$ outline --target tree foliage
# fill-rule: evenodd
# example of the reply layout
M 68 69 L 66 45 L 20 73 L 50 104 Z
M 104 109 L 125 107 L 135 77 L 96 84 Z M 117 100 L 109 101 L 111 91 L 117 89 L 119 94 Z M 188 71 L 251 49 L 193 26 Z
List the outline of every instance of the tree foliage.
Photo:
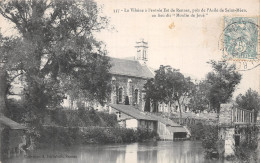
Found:
M 110 76 L 108 72 L 110 67 L 109 60 L 105 55 L 105 51 L 102 42 L 96 40 L 94 34 L 107 27 L 108 21 L 106 17 L 100 16 L 100 9 L 94 1 L 90 0 L 15 0 L 10 1 L 4 0 L 0 2 L 0 11 L 1 15 L 14 25 L 19 34 L 15 37 L 7 38 L 5 42 L 1 47 L 1 52 L 4 56 L 5 62 L 5 70 L 12 73 L 17 72 L 23 76 L 25 88 L 23 93 L 26 105 L 34 115 L 42 113 L 48 108 L 54 108 L 61 103 L 67 93 L 76 98 L 82 96 L 90 100 L 96 100 L 102 103 L 106 98 L 110 90 L 109 84 Z
M 197 84 L 194 85 L 190 98 L 189 103 L 189 108 L 195 111 L 195 110 L 199 110 L 202 111 L 208 109 L 209 109 L 210 102 L 208 98 L 209 96 L 210 85 L 209 84 L 207 81 L 203 80 L 204 81 L 201 81 Z
M 208 97 L 210 101 L 211 106 L 218 112 L 219 112 L 220 106 L 221 103 L 225 103 L 229 101 L 232 96 L 237 84 L 239 84 L 241 79 L 241 74 L 236 71 L 236 69 L 235 65 L 230 65 L 226 62 L 222 62 L 210 61 L 210 63 L 213 69 L 213 71 L 208 73 L 206 77 L 206 81 L 210 84 L 209 94 Z
M 250 88 L 250 89 L 247 90 L 247 91 L 244 95 L 240 94 L 236 97 L 236 102 L 237 104 L 240 108 L 252 111 L 253 109 L 255 112 L 255 117 L 256 117 L 259 111 L 260 107 L 260 96 L 257 91 L 255 91 Z
M 171 68 L 170 66 L 160 66 L 160 68 L 159 69 L 155 71 L 155 77 L 152 79 L 148 80 L 144 87 L 146 91 L 146 99 L 151 102 L 154 103 L 158 102 L 171 103 L 177 102 L 179 106 L 181 109 L 181 105 L 184 100 L 185 97 L 190 95 L 191 88 L 193 84 L 190 78 L 185 78 L 183 74 L 179 72 L 179 70 Z

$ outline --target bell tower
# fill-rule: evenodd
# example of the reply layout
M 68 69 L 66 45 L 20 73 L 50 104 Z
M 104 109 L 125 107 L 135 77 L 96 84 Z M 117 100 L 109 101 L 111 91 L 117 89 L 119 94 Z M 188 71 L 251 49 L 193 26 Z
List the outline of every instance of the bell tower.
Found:
M 144 39 L 139 40 L 141 41 L 136 42 L 136 46 L 135 47 L 137 50 L 137 60 L 143 65 L 144 63 L 145 65 L 148 60 L 148 56 L 147 52 L 148 48 L 148 42 L 145 42 Z

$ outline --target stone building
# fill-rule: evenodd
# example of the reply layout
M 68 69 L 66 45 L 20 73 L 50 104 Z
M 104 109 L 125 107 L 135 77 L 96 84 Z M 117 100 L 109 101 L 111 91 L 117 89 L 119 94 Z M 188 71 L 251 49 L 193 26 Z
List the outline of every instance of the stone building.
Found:
M 170 120 L 153 114 L 145 111 L 145 107 L 146 103 L 144 86 L 148 79 L 154 78 L 154 71 L 147 66 L 148 56 L 147 52 L 148 44 L 143 40 L 136 42 L 137 57 L 122 59 L 118 58 L 110 58 L 110 62 L 112 66 L 110 70 L 111 76 L 112 74 L 111 83 L 112 88 L 111 90 L 110 99 L 107 100 L 107 104 L 103 107 L 96 103 L 85 103 L 85 107 L 91 105 L 95 109 L 99 111 L 106 111 L 112 114 L 116 114 L 118 122 L 121 127 L 132 128 L 144 128 L 156 131 L 161 139 L 165 139 L 172 140 L 176 138 L 186 138 L 188 134 L 188 130 L 182 126 Z M 171 111 L 165 107 L 157 111 L 166 112 Z M 75 102 L 67 102 L 70 106 L 75 108 Z M 160 104 L 159 107 L 160 107 L 166 104 Z M 154 109 L 150 109 L 151 113 Z
M 112 87 L 111 95 L 109 100 L 108 98 L 108 103 L 117 104 L 125 104 L 130 105 L 137 109 L 144 111 L 145 102 L 144 100 L 145 94 L 144 89 L 144 85 L 147 80 L 154 77 L 154 72 L 148 67 L 146 63 L 148 60 L 147 51 L 148 47 L 148 43 L 143 40 L 136 42 L 137 53 L 136 57 L 124 59 L 110 57 L 110 62 L 112 66 L 110 70 L 112 77 L 111 81 Z M 77 102 L 70 99 L 69 95 L 63 102 L 63 106 L 67 107 L 71 109 L 75 109 L 77 108 L 76 104 Z M 107 110 L 107 106 L 103 107 L 96 103 L 85 102 L 84 105 L 87 106 L 91 106 L 97 110 L 102 111 Z
M 114 104 L 125 104 L 133 106 L 138 109 L 144 111 L 145 102 L 144 97 L 145 97 L 144 84 L 146 83 L 147 79 L 153 78 L 154 76 L 154 72 L 146 65 L 147 57 L 147 53 L 146 51 L 147 47 L 147 43 L 142 40 L 141 42 L 137 42 L 137 55 L 136 59 L 131 60 L 129 59 L 125 59 L 111 58 L 111 62 L 112 66 L 110 72 L 112 75 L 112 79 L 111 84 L 112 82 L 111 103 Z
M 109 113 L 116 113 L 119 124 L 123 127 L 132 128 L 136 128 L 140 127 L 155 130 L 157 130 L 157 121 L 154 119 L 144 114 L 145 102 L 145 93 L 144 86 L 147 80 L 154 77 L 154 72 L 145 64 L 148 60 L 147 56 L 147 52 L 148 44 L 142 40 L 136 43 L 137 56 L 132 59 L 109 58 L 112 66 L 110 70 L 112 77 L 111 81 L 112 87 L 111 95 L 109 103 Z
M 115 104 L 109 104 L 109 113 L 113 114 L 113 113 L 117 115 L 117 119 L 119 124 L 121 127 L 130 128 L 144 128 L 152 130 L 157 131 L 157 123 L 158 123 L 157 119 L 152 117 L 148 115 L 144 112 L 140 112 L 140 111 L 134 108 L 129 105 Z

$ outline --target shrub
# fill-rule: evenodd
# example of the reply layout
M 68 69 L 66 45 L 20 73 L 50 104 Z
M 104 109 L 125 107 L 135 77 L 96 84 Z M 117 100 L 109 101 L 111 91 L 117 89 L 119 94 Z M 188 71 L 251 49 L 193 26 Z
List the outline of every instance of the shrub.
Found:
M 202 145 L 205 150 L 206 156 L 206 157 L 210 158 L 214 156 L 212 155 L 215 155 L 217 151 L 218 134 L 218 126 L 204 125 L 203 128 L 204 128 L 204 132 L 202 140 Z
M 196 140 L 201 140 L 203 139 L 205 134 L 204 132 L 204 128 L 205 128 L 203 124 L 202 123 L 198 123 L 196 124 L 191 124 L 189 127 L 192 137 Z
M 258 145 L 258 138 L 259 128 L 258 128 L 255 126 L 246 126 L 248 127 L 244 128 L 244 131 L 243 131 L 245 135 L 244 139 L 242 139 L 239 145 L 240 146 L 235 146 L 234 150 L 235 152 L 235 157 L 238 161 L 239 160 L 246 162 L 256 162 L 258 155 L 257 150 L 256 152 Z M 241 128 L 239 132 L 242 132 L 242 130 Z
M 116 115 L 102 112 L 98 112 L 92 109 L 88 110 L 89 109 L 81 109 L 77 110 L 57 110 L 51 111 L 51 118 L 52 122 L 53 122 L 60 126 L 65 126 L 74 127 L 78 126 L 85 127 L 91 126 L 110 127 L 115 127 L 117 126 L 117 122 Z
M 83 132 L 77 128 L 52 127 L 48 127 L 46 128 L 42 128 L 40 133 L 41 137 L 37 141 L 42 144 L 56 145 L 60 145 L 69 146 L 75 144 L 102 143 L 129 143 L 139 141 L 149 140 L 154 138 L 158 138 L 158 136 L 156 132 L 145 129 L 136 129 L 138 130 L 123 128 L 114 128 L 94 127 L 90 127 L 84 128 Z

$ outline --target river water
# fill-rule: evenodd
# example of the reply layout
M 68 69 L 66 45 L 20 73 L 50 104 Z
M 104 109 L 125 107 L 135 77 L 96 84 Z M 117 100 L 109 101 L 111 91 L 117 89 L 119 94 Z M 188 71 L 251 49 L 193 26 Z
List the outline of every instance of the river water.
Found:
M 212 160 L 208 160 L 204 159 L 204 155 L 202 146 L 200 141 L 159 141 L 157 142 L 148 142 L 125 144 L 96 145 L 75 146 L 67 148 L 54 148 L 42 150 L 38 150 L 34 151 L 26 156 L 21 156 L 5 160 L 5 163 L 211 163 L 229 163 L 226 161 Z

